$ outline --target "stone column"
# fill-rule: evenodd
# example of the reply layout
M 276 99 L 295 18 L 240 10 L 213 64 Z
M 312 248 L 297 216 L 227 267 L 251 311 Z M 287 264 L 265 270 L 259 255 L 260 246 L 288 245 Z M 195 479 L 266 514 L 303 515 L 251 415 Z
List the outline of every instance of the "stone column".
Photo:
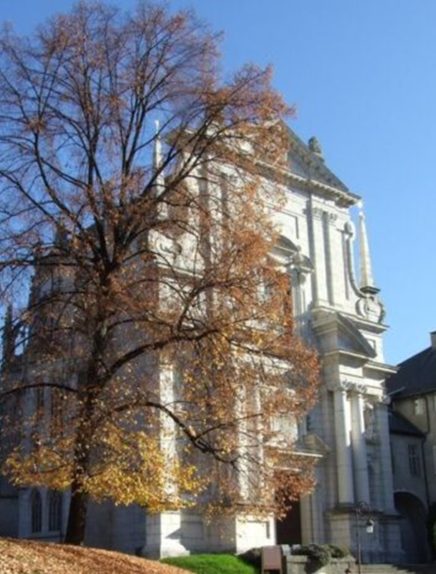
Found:
M 352 446 L 354 466 L 354 476 L 356 487 L 356 497 L 358 502 L 370 503 L 368 468 L 367 454 L 365 434 L 364 411 L 364 399 L 362 393 L 356 392 L 351 397 L 352 431 Z
M 351 425 L 349 407 L 346 389 L 341 388 L 334 391 L 334 406 L 335 428 L 336 456 L 336 465 L 338 485 L 338 503 L 342 505 L 354 504 L 351 446 Z
M 391 445 L 390 447 L 389 433 L 388 410 L 386 405 L 383 403 L 378 403 L 375 408 L 376 414 L 376 431 L 378 435 L 380 443 L 380 448 L 379 452 L 383 491 L 382 495 L 384 504 L 384 511 L 390 513 L 395 513 L 395 509 L 393 493 L 394 492 L 392 470 Z

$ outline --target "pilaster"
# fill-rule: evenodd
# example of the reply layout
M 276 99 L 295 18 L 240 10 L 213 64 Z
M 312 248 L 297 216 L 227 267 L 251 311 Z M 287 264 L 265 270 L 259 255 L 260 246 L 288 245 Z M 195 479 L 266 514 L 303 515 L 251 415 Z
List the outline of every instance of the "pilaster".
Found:
M 337 388 L 334 392 L 334 407 L 335 429 L 336 455 L 336 466 L 338 482 L 338 501 L 339 505 L 349 505 L 354 503 L 352 467 L 351 442 L 351 425 L 349 404 L 346 390 L 342 388 Z
M 365 435 L 364 408 L 364 400 L 362 392 L 353 392 L 350 397 L 351 401 L 351 410 L 353 423 L 352 428 L 352 444 L 354 467 L 355 491 L 357 502 L 371 503 L 370 501 L 367 453 Z

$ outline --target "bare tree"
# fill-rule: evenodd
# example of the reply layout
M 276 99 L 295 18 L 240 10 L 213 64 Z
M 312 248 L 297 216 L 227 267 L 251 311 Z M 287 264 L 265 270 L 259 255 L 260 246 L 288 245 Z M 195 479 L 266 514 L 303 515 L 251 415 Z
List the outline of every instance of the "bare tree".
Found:
M 29 38 L 19 38 L 6 30 L 1 38 L 0 75 L 0 220 L 0 277 L 4 304 L 14 301 L 14 311 L 9 310 L 4 331 L 3 402 L 20 406 L 19 426 L 25 439 L 17 439 L 17 426 L 9 423 L 11 449 L 4 465 L 16 483 L 72 489 L 67 542 L 83 542 L 88 497 L 141 504 L 154 511 L 186 505 L 195 493 L 195 503 L 209 509 L 259 508 L 259 496 L 264 511 L 282 511 L 289 497 L 298 496 L 311 482 L 306 461 L 293 458 L 290 444 L 280 450 L 274 443 L 277 417 L 300 416 L 313 400 L 317 377 L 316 360 L 293 333 L 288 275 L 270 256 L 277 238 L 271 215 L 281 202 L 279 174 L 286 152 L 286 132 L 280 121 L 290 111 L 270 85 L 270 71 L 247 66 L 226 81 L 219 76 L 218 39 L 189 12 L 171 13 L 159 5 L 141 4 L 132 15 L 98 3 L 79 3 L 70 14 L 56 16 Z M 40 395 L 51 397 L 50 417 Z

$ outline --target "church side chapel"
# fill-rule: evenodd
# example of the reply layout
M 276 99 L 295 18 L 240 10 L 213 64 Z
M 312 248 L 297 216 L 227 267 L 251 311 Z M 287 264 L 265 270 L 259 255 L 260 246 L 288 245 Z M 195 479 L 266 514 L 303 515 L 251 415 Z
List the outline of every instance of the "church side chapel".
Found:
M 150 290 L 147 312 L 158 317 L 148 335 L 123 323 L 123 314 L 115 311 L 110 351 L 113 364 L 137 342 L 155 340 L 155 346 L 116 373 L 117 383 L 122 383 L 123 396 L 117 394 L 117 385 L 107 387 L 112 411 L 103 421 L 105 441 L 96 446 L 111 460 L 128 460 L 124 447 L 132 431 L 154 439 L 144 443 L 147 455 L 133 474 L 151 476 L 150 460 L 163 471 L 155 492 L 156 481 L 141 485 L 146 494 L 143 505 L 126 493 L 118 497 L 119 506 L 106 499 L 104 489 L 112 489 L 117 479 L 109 463 L 93 468 L 103 479 L 96 487 L 88 477 L 97 500 L 90 504 L 86 520 L 86 544 L 152 556 L 178 555 L 192 552 L 229 550 L 238 552 L 270 544 L 332 543 L 355 550 L 359 534 L 364 562 L 402 561 L 399 521 L 394 503 L 385 378 L 395 371 L 383 357 L 384 309 L 373 277 L 366 223 L 361 201 L 327 168 L 319 142 L 313 137 L 306 145 L 284 124 L 280 135 L 286 139 L 287 159 L 272 166 L 267 157 L 257 160 L 256 167 L 262 193 L 250 198 L 246 175 L 228 161 L 201 167 L 158 206 L 153 215 L 157 223 L 135 239 L 138 254 L 147 249 L 151 258 L 132 257 L 130 281 Z M 50 466 L 68 458 L 75 416 L 71 396 L 79 389 L 87 350 L 85 300 L 80 300 L 80 280 L 68 262 L 70 241 L 76 241 L 67 225 L 58 228 L 51 253 L 36 257 L 29 303 L 32 319 L 20 323 L 14 307 L 7 310 L 3 332 L 3 365 L 1 385 L 6 392 L 24 383 L 28 390 L 10 395 L 2 406 L 3 453 L 10 454 L 12 445 L 45 446 Z M 255 311 L 249 321 L 256 324 L 257 338 L 243 340 L 239 331 L 232 341 L 241 341 L 241 351 L 224 359 L 226 346 L 214 348 L 210 365 L 198 359 L 210 341 L 205 337 L 194 344 L 187 334 L 189 328 L 196 332 L 213 324 L 207 311 L 219 309 L 213 321 L 235 326 L 237 314 L 242 322 L 245 308 L 223 301 L 191 279 L 208 277 L 206 268 L 214 258 L 224 258 L 213 270 L 215 281 L 221 280 L 232 253 L 234 228 L 226 229 L 226 213 L 235 210 L 243 215 L 246 206 L 232 203 L 232 187 L 247 186 L 246 200 L 262 198 L 263 203 L 250 206 L 259 211 L 258 225 L 272 216 L 273 226 L 265 225 L 264 234 L 271 234 L 262 277 L 234 288 L 235 297 L 248 298 Z M 58 472 L 49 486 L 16 487 L 5 477 L 0 478 L 0 535 L 63 540 L 67 526 L 70 495 L 65 476 Z M 263 513 L 256 513 L 253 501 L 260 498 L 264 482 L 284 470 L 295 473 L 301 468 L 301 484 L 294 485 L 294 499 L 286 511 L 275 515 L 273 499 L 265 497 Z M 156 344 L 169 319 L 185 305 L 183 342 L 161 352 Z M 172 176 L 165 165 L 162 139 L 156 136 L 153 159 L 156 198 L 164 194 Z M 221 443 L 200 409 L 222 424 L 225 408 L 240 411 L 231 442 Z M 200 496 L 209 497 L 211 509 L 207 518 L 182 500 L 190 500 L 210 472 L 227 488 L 224 493 L 208 484 Z M 253 510 L 227 515 L 223 506 L 213 510 L 213 501 L 223 496 L 236 498 Z M 308 359 L 305 368 L 296 374 L 288 353 L 291 344 Z M 321 384 L 315 399 L 311 347 L 319 354 Z M 144 417 L 130 405 L 160 402 L 151 417 Z M 268 429 L 257 424 L 254 416 L 261 402 L 266 403 Z M 223 389 L 236 373 L 244 383 L 230 397 Z M 302 405 L 293 399 L 293 385 L 307 386 Z M 267 386 L 283 388 L 279 404 Z M 128 311 L 140 318 L 142 300 Z M 42 301 L 57 292 L 46 313 Z M 282 331 L 270 323 L 272 316 L 283 322 Z M 356 244 L 360 272 L 356 278 L 354 261 Z M 261 310 L 265 299 L 272 308 L 268 317 Z M 370 518 L 374 530 L 368 533 L 363 525 Z M 56 449 L 51 450 L 50 437 L 58 437 Z M 273 201 L 275 188 L 280 190 L 280 202 Z M 243 349 L 257 347 L 257 357 Z M 208 379 L 207 393 L 198 383 Z M 249 258 L 237 264 L 249 268 Z M 8 458 L 11 471 L 18 462 Z M 274 288 L 288 297 L 275 297 Z M 194 478 L 198 465 L 204 470 Z M 236 451 L 239 459 L 229 460 Z

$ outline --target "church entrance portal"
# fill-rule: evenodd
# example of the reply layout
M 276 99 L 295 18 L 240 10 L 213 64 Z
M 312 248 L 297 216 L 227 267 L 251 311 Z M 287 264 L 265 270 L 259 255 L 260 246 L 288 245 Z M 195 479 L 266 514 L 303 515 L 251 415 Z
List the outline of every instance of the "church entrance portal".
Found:
M 292 507 L 283 519 L 283 520 L 276 520 L 276 532 L 277 544 L 287 544 L 289 545 L 302 543 L 301 528 L 301 523 L 300 502 L 296 501 L 292 503 Z

